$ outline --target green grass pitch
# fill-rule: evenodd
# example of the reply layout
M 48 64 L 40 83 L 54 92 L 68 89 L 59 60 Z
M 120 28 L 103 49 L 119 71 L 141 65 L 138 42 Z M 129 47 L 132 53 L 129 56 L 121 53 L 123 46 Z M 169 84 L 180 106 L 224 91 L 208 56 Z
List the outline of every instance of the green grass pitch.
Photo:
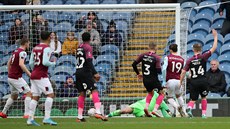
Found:
M 42 125 L 40 127 L 28 126 L 26 124 L 26 119 L 13 118 L 1 119 L 0 120 L 0 129 L 155 129 L 208 129 L 229 129 L 230 127 L 230 117 L 216 117 L 214 118 L 209 118 L 205 119 L 199 118 L 149 118 L 110 118 L 109 121 L 105 122 L 98 120 L 94 118 L 86 118 L 87 122 L 83 123 L 77 123 L 75 122 L 75 118 L 54 118 L 52 119 L 58 122 L 58 126 L 43 125 L 42 123 L 42 119 L 37 117 L 36 121 Z

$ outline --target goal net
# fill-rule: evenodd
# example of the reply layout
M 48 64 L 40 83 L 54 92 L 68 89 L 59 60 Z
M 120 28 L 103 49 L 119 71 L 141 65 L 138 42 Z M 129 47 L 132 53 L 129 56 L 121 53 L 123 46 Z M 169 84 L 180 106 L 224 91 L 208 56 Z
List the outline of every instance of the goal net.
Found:
M 91 35 L 91 44 L 94 49 L 94 65 L 101 77 L 100 81 L 96 83 L 97 87 L 99 91 L 102 103 L 102 112 L 106 114 L 117 109 L 123 108 L 132 103 L 145 97 L 147 93 L 141 81 L 138 80 L 133 70 L 131 65 L 134 59 L 141 53 L 148 51 L 148 45 L 151 41 L 157 44 L 157 54 L 162 57 L 168 53 L 168 45 L 172 43 L 176 43 L 180 46 L 182 54 L 185 50 L 186 44 L 181 46 L 180 38 L 186 34 L 180 34 L 180 4 L 150 4 L 146 5 L 138 4 L 123 4 L 117 5 L 111 4 L 109 5 L 48 5 L 26 6 L 1 6 L 0 13 L 1 17 L 0 34 L 1 77 L 0 84 L 0 109 L 2 109 L 10 93 L 10 89 L 7 82 L 7 68 L 6 64 L 13 51 L 19 47 L 20 38 L 24 36 L 29 37 L 31 44 L 31 48 L 27 51 L 30 56 L 31 49 L 39 43 L 39 31 L 46 30 L 53 32 L 58 37 L 53 39 L 54 56 L 58 59 L 55 67 L 49 67 L 49 73 L 50 79 L 53 83 L 56 97 L 54 100 L 53 108 L 51 114 L 53 116 L 77 116 L 77 103 L 78 91 L 74 88 L 65 84 L 67 77 L 72 76 L 75 82 L 76 61 L 75 50 L 82 41 L 81 36 L 82 32 L 86 31 L 90 31 Z M 8 116 L 19 117 L 23 116 L 24 108 L 24 95 L 20 93 L 20 96 L 7 113 Z M 45 98 L 43 95 L 39 102 L 35 115 L 38 116 L 43 116 L 44 112 L 44 104 Z M 85 111 L 93 107 L 90 92 L 86 92 L 88 97 L 85 106 Z M 14 27 L 16 18 L 21 21 L 21 25 Z M 30 86 L 29 77 L 23 74 L 23 77 Z M 28 64 L 29 60 L 29 56 L 28 56 L 25 63 L 31 71 Z M 91 19 L 92 15 L 96 15 L 96 20 Z M 61 44 L 61 53 L 57 50 Z M 162 80 L 161 76 L 158 77 Z

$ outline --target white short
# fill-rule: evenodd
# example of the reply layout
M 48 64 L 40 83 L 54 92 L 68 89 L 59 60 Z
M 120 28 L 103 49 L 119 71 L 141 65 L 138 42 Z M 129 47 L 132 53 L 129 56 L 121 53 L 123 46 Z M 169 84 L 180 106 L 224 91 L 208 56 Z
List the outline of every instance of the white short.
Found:
M 12 94 L 18 94 L 20 91 L 20 93 L 24 93 L 24 94 L 30 91 L 30 88 L 26 81 L 22 78 L 16 79 L 8 78 L 8 83 L 10 87 L 11 93 Z
M 182 91 L 180 90 L 183 88 L 179 88 L 180 80 L 173 79 L 169 79 L 171 80 L 168 80 L 166 84 L 167 90 L 167 96 L 170 97 L 175 97 L 175 95 L 180 95 Z
M 33 96 L 40 96 L 43 92 L 45 95 L 53 93 L 53 89 L 49 79 L 47 78 L 43 78 L 39 80 L 31 80 L 31 91 Z

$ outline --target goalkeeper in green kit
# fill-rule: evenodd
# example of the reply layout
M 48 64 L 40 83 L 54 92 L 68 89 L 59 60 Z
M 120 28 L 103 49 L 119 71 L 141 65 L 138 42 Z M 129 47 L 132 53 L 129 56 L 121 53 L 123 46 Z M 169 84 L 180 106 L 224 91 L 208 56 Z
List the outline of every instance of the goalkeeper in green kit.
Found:
M 132 114 L 136 117 L 144 117 L 146 116 L 144 110 L 146 101 L 144 100 L 146 99 L 141 99 L 143 100 L 140 100 L 136 102 L 121 110 L 117 110 L 113 112 L 111 112 L 108 116 L 108 117 L 119 116 L 122 114 Z M 165 118 L 171 117 L 171 113 L 166 103 L 163 101 L 159 108 L 161 110 L 163 117 L 167 117 Z M 156 98 L 157 98 L 159 94 L 155 91 L 154 92 L 154 96 L 153 96 L 149 106 L 149 109 L 150 111 L 153 110 L 154 107 L 156 102 Z M 157 117 L 153 115 L 152 115 L 152 117 Z

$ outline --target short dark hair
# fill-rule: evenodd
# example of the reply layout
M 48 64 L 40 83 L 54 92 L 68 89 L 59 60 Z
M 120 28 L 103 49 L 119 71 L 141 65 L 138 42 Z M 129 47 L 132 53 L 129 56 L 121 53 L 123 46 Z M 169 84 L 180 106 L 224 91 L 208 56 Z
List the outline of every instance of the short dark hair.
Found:
M 83 42 L 91 41 L 90 40 L 91 36 L 89 32 L 85 32 L 82 34 L 82 38 Z
M 47 31 L 41 31 L 40 36 L 41 36 L 41 40 L 48 40 L 48 38 L 49 38 L 51 33 Z
M 202 45 L 198 43 L 195 43 L 193 46 L 193 50 L 196 51 L 202 51 Z
M 20 45 L 22 46 L 29 42 L 29 41 L 26 37 L 22 37 L 24 38 L 20 39 Z
M 178 45 L 176 44 L 171 44 L 169 47 L 169 49 L 173 51 L 173 52 L 177 52 L 178 50 Z
M 154 42 L 150 42 L 149 44 L 149 48 L 153 50 L 156 50 L 156 46 L 157 46 Z

